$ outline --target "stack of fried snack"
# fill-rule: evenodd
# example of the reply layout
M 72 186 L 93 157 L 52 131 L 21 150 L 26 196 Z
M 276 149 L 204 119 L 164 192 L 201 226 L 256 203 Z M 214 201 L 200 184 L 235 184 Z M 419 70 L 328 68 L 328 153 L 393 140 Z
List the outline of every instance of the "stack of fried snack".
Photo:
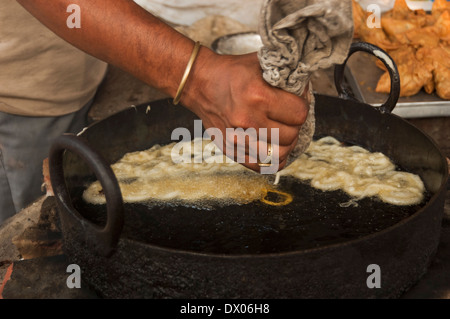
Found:
M 450 99 L 450 3 L 446 0 L 435 0 L 432 8 L 432 12 L 428 13 L 422 10 L 410 10 L 405 0 L 396 0 L 393 9 L 381 15 L 381 28 L 371 28 L 374 17 L 374 13 L 365 11 L 356 1 L 353 0 L 353 15 L 355 26 L 355 37 L 365 42 L 369 42 L 387 51 L 396 63 L 400 74 L 401 90 L 400 96 L 411 96 L 416 94 L 423 88 L 429 95 L 435 91 L 442 99 Z M 380 78 L 376 88 L 376 92 L 383 93 L 390 93 L 390 80 L 389 75 L 382 63 L 377 62 L 378 67 L 386 71 Z

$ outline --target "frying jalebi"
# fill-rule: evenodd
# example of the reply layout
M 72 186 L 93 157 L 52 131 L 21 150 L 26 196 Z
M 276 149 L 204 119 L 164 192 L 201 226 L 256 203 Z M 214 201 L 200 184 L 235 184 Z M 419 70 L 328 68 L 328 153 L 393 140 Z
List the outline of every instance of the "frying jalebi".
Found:
M 271 184 L 267 175 L 258 174 L 235 162 L 225 162 L 224 156 L 218 148 L 211 152 L 205 152 L 213 142 L 209 140 L 186 142 L 179 144 L 187 149 L 195 151 L 186 158 L 195 159 L 202 163 L 174 163 L 171 156 L 175 143 L 164 146 L 157 145 L 146 151 L 129 153 L 111 167 L 118 178 L 124 202 L 163 201 L 179 201 L 201 205 L 205 203 L 225 203 L 244 204 L 259 200 L 263 203 L 276 206 L 287 205 L 293 200 L 292 195 L 276 189 L 283 184 L 283 179 L 289 176 L 310 183 L 312 187 L 325 191 L 342 190 L 352 197 L 354 201 L 367 197 L 377 197 L 386 202 L 396 205 L 413 205 L 423 201 L 425 188 L 419 176 L 406 172 L 398 171 L 395 165 L 382 153 L 369 151 L 357 146 L 344 146 L 333 137 L 326 137 L 312 142 L 308 150 L 286 168 L 279 173 L 280 180 L 277 186 Z M 93 182 L 84 192 L 83 197 L 88 203 L 99 204 L 106 203 L 100 182 Z M 279 194 L 283 199 L 279 202 L 271 202 L 267 198 L 268 193 Z M 223 161 L 211 162 L 212 156 Z

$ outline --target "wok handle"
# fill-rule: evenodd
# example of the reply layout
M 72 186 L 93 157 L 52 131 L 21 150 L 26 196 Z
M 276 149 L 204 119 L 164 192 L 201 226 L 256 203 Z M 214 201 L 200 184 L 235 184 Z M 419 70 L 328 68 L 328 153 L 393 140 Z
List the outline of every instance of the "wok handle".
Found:
M 49 159 L 50 178 L 56 199 L 60 207 L 61 218 L 72 225 L 73 233 L 68 236 L 75 238 L 83 238 L 88 247 L 94 249 L 92 250 L 102 256 L 108 257 L 114 252 L 121 234 L 124 222 L 123 203 L 122 196 L 118 182 L 112 170 L 103 157 L 94 150 L 83 138 L 70 134 L 64 134 L 54 141 L 50 150 Z M 65 180 L 63 165 L 63 155 L 65 150 L 69 150 L 77 155 L 87 163 L 89 167 L 95 174 L 102 186 L 106 197 L 107 219 L 106 224 L 103 228 L 86 219 L 73 206 Z
M 391 113 L 397 104 L 400 94 L 400 76 L 396 65 L 393 59 L 382 49 L 372 44 L 364 42 L 356 42 L 351 45 L 347 58 L 342 65 L 336 65 L 334 75 L 335 85 L 340 97 L 346 99 L 350 99 L 355 100 L 355 98 L 349 93 L 345 87 L 343 87 L 345 66 L 352 54 L 359 51 L 363 51 L 371 54 L 381 60 L 386 67 L 389 73 L 391 82 L 391 87 L 389 96 L 386 102 L 382 105 L 379 108 L 382 113 Z

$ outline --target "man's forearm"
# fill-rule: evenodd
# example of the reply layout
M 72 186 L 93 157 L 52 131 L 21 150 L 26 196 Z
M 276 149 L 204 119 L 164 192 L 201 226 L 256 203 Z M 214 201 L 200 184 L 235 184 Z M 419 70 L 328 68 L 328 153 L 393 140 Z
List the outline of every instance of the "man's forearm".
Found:
M 59 36 L 80 49 L 94 56 L 118 67 L 126 71 L 150 85 L 155 87 L 168 94 L 174 96 L 192 50 L 193 42 L 159 20 L 136 4 L 131 0 L 79 0 L 75 2 L 81 8 L 81 28 L 68 28 L 67 19 L 71 13 L 67 13 L 67 7 L 75 1 L 71 0 L 54 0 L 50 2 L 46 0 L 17 0 L 24 7 L 45 25 Z
M 175 95 L 194 47 L 193 41 L 177 32 L 130 0 L 79 0 L 75 2 L 81 9 L 81 28 L 70 28 L 66 25 L 69 14 L 66 10 L 73 0 L 52 0 L 50 5 L 49 0 L 17 0 L 37 18 L 58 35 L 75 46 L 94 56 L 119 67 L 150 85 L 173 97 Z M 219 55 L 207 48 L 202 47 L 192 68 L 182 94 L 180 103 L 198 115 L 203 121 L 204 128 L 216 128 L 223 132 L 230 128 L 278 128 L 280 133 L 276 140 L 279 145 L 273 156 L 279 158 L 280 168 L 286 163 L 287 157 L 296 143 L 300 126 L 304 123 L 308 110 L 308 104 L 301 98 L 267 84 L 262 77 L 261 69 L 256 53 L 236 56 Z M 230 143 L 232 148 L 236 142 L 223 139 L 214 142 L 225 151 Z M 260 168 L 255 162 L 246 161 L 244 165 L 259 172 Z M 269 141 L 260 141 L 260 147 L 266 150 Z

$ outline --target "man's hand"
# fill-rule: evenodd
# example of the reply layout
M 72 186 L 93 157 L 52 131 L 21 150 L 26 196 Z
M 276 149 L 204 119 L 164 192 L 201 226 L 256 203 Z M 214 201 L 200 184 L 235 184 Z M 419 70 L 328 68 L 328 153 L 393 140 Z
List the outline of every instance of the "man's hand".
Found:
M 240 128 L 244 129 L 253 128 L 258 132 L 260 128 L 267 128 L 268 134 L 267 138 L 263 137 L 257 142 L 258 147 L 267 150 L 266 142 L 271 143 L 270 133 L 272 128 L 279 128 L 279 145 L 278 154 L 272 154 L 272 157 L 278 156 L 280 170 L 286 163 L 287 157 L 297 143 L 300 126 L 305 122 L 308 113 L 309 105 L 305 99 L 271 86 L 264 81 L 260 65 L 256 53 L 239 56 L 220 56 L 203 47 L 185 86 L 181 102 L 201 118 L 205 128 L 215 127 L 221 130 L 224 141 L 214 141 L 225 153 L 230 144 L 236 149 L 235 140 L 227 139 L 225 132 L 227 128 Z M 257 163 L 250 163 L 249 151 L 248 147 L 250 143 L 246 144 L 246 156 L 244 166 L 259 172 L 260 168 Z
M 67 9 L 72 0 L 52 0 L 52 6 L 45 0 L 18 0 L 28 11 L 59 36 L 80 49 L 94 56 L 118 67 L 165 93 L 173 97 L 176 93 L 194 45 L 193 41 L 184 36 L 137 5 L 133 0 L 81 0 L 77 2 L 81 9 L 82 27 L 73 29 L 66 27 Z M 285 165 L 288 155 L 296 144 L 300 126 L 304 123 L 308 110 L 308 104 L 301 98 L 269 85 L 264 81 L 256 54 L 237 56 L 223 56 L 216 54 L 207 48 L 202 47 L 192 69 L 181 97 L 181 103 L 198 115 L 203 121 L 204 127 L 220 129 L 224 137 L 223 141 L 215 141 L 217 145 L 226 151 L 226 146 L 239 147 L 234 140 L 226 141 L 226 129 L 243 128 L 268 129 L 279 128 L 279 152 L 274 152 L 271 156 L 279 159 L 279 170 Z M 244 165 L 256 171 L 261 171 L 258 163 L 251 163 L 248 156 L 251 152 L 247 149 Z M 266 140 L 258 136 L 258 147 L 267 150 L 267 143 L 261 141 L 271 142 L 270 133 Z

